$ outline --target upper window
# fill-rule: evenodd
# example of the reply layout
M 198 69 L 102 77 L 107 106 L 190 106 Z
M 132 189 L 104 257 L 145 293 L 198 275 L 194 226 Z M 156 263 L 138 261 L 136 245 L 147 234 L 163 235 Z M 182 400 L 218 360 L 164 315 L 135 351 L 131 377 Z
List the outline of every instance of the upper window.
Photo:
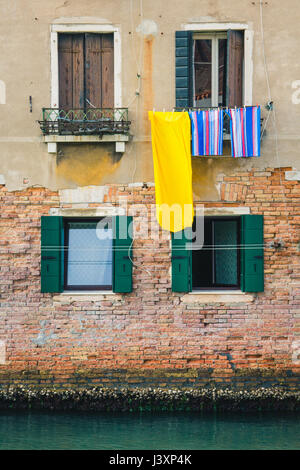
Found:
M 59 33 L 58 38 L 59 87 L 59 107 L 66 110 L 79 108 L 85 110 L 89 108 L 114 108 L 114 46 L 113 33 L 104 34 L 88 33 L 72 34 Z
M 225 105 L 226 101 L 226 63 L 227 41 L 227 37 L 226 33 L 203 34 L 194 34 L 193 41 L 193 107 L 216 107 Z
M 244 89 L 245 74 L 244 53 L 244 30 L 227 30 L 229 31 L 208 32 L 176 31 L 176 107 L 214 107 L 225 106 L 232 107 L 246 104 Z

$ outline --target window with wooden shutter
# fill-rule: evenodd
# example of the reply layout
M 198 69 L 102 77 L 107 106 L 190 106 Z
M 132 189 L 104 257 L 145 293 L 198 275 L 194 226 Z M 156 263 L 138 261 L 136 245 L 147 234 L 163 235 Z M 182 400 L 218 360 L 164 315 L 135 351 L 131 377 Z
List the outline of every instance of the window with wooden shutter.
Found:
M 175 49 L 176 61 L 175 71 L 176 81 L 175 87 L 176 93 L 176 107 L 180 108 L 197 107 L 213 107 L 226 106 L 231 107 L 243 105 L 244 36 L 244 30 L 229 30 L 216 32 L 196 33 L 189 31 L 177 31 L 175 35 L 176 45 Z
M 188 240 L 184 237 L 176 239 L 172 236 L 172 291 L 177 292 L 187 292 L 201 290 L 226 290 L 239 289 L 245 292 L 262 292 L 264 288 L 264 259 L 263 236 L 263 215 L 244 215 L 240 216 L 204 217 L 204 243 L 202 248 L 198 249 L 188 250 L 186 244 Z
M 114 108 L 114 61 L 113 34 L 94 34 L 90 33 L 80 34 L 69 34 L 61 33 L 58 39 L 59 75 L 59 107 L 66 110 L 79 108 L 85 110 L 89 108 Z
M 100 218 L 65 218 L 58 216 L 42 216 L 41 221 L 41 292 L 58 293 L 64 291 L 113 290 L 113 292 L 123 293 L 132 292 L 132 217 L 121 216 Z

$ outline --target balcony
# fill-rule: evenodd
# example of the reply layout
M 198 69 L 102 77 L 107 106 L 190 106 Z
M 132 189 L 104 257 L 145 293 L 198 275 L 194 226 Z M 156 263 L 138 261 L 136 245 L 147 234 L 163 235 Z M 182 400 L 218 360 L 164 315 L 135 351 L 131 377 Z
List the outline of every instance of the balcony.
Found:
M 43 113 L 42 120 L 38 121 L 44 137 L 44 141 L 48 144 L 48 153 L 56 153 L 56 144 L 59 143 L 73 142 L 86 143 L 90 142 L 94 143 L 99 142 L 116 142 L 116 152 L 125 152 L 125 144 L 129 139 L 129 132 L 131 123 L 128 119 L 128 108 L 103 108 L 71 109 L 43 108 L 42 113 Z

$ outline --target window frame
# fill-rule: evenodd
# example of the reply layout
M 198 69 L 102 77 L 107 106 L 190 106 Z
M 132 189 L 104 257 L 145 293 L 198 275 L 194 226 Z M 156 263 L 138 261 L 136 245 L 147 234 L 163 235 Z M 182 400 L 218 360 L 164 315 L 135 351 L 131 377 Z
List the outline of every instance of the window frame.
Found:
M 112 256 L 112 273 L 111 284 L 102 286 L 96 285 L 69 285 L 67 281 L 68 275 L 68 263 L 69 241 L 69 224 L 73 222 L 79 222 L 83 223 L 94 222 L 98 222 L 104 218 L 104 217 L 73 217 L 63 218 L 63 232 L 64 244 L 63 269 L 63 290 L 68 292 L 77 291 L 83 291 L 81 292 L 90 291 L 107 291 L 112 292 L 113 288 L 114 270 L 114 262 Z M 112 255 L 114 248 L 112 244 Z M 112 217 L 110 217 L 112 224 Z
M 212 285 L 203 287 L 194 287 L 192 281 L 192 288 L 191 292 L 212 291 L 221 291 L 225 290 L 232 291 L 237 291 L 241 290 L 241 254 L 239 249 L 237 249 L 237 285 L 224 285 L 220 284 L 216 285 L 213 285 L 213 277 L 212 280 Z M 205 219 L 211 222 L 211 229 L 213 226 L 213 222 L 222 220 L 229 221 L 238 221 L 237 230 L 237 245 L 240 245 L 241 241 L 241 217 L 238 215 L 221 215 L 219 216 L 204 216 L 204 220 Z M 215 270 L 215 262 L 216 262 L 214 254 L 215 250 L 212 248 L 212 257 L 211 262 L 212 272 L 216 271 Z M 192 250 L 192 258 L 195 251 L 201 251 L 199 250 Z M 213 243 L 213 231 L 212 233 L 212 245 Z M 192 259 L 192 264 L 194 264 L 194 260 Z M 205 246 L 203 243 L 203 247 Z
M 193 94 L 193 107 L 195 107 L 195 102 L 194 98 L 196 93 L 195 92 L 195 77 L 194 46 L 194 41 L 198 39 L 206 40 L 207 39 L 212 41 L 212 56 L 211 71 L 212 83 L 211 106 L 206 106 L 209 108 L 214 107 L 218 107 L 219 81 L 218 73 L 219 71 L 219 64 L 218 43 L 219 39 L 227 39 L 227 32 L 193 32 L 192 38 L 193 42 L 192 64 Z
M 183 30 L 193 32 L 193 35 L 200 32 L 207 33 L 227 32 L 229 30 L 237 30 L 244 31 L 244 55 L 243 78 L 243 105 L 248 106 L 253 106 L 253 49 L 254 31 L 250 28 L 250 24 L 246 23 L 232 22 L 226 22 L 222 23 L 216 22 L 199 23 L 195 22 L 196 23 L 188 23 L 183 25 Z
M 50 41 L 51 67 L 51 108 L 59 108 L 59 75 L 58 52 L 58 34 L 77 33 L 98 33 L 102 34 L 109 33 L 113 33 L 114 39 L 114 108 L 122 108 L 122 92 L 121 69 L 121 37 L 119 28 L 116 27 L 110 24 L 86 24 L 71 23 L 67 24 L 51 24 Z

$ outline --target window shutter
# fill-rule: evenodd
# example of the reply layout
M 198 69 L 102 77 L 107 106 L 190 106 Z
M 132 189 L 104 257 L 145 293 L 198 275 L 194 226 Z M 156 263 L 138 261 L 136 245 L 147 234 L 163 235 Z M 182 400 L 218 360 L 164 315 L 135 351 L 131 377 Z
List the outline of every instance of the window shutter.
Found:
M 192 31 L 175 31 L 175 75 L 176 81 L 175 85 L 176 93 L 176 107 L 187 107 L 192 106 Z
M 84 107 L 84 34 L 60 34 L 58 40 L 58 51 L 59 73 L 59 107 L 66 110 Z
M 263 245 L 264 241 L 263 232 L 263 215 L 243 215 L 241 218 L 241 284 L 241 290 L 245 292 L 262 292 L 264 289 L 264 252 Z
M 62 292 L 63 288 L 63 264 L 62 266 L 63 258 L 63 228 L 62 217 L 58 216 L 42 216 L 41 219 L 41 293 L 53 293 Z
M 244 52 L 244 31 L 239 31 L 229 30 L 227 33 L 227 87 L 226 105 L 229 107 L 239 106 L 243 106 L 243 74 Z
M 86 76 L 85 80 L 86 86 L 86 97 L 89 102 L 86 102 L 86 107 L 89 108 L 114 108 L 114 49 L 113 34 L 94 34 L 90 33 L 85 35 L 85 70 Z
M 181 238 L 175 238 L 175 234 L 172 232 L 172 292 L 191 292 L 192 288 L 192 250 L 186 249 L 186 243 L 191 243 L 191 238 L 187 239 L 185 235 L 185 231 L 184 230 L 180 232 L 182 236 Z
M 132 220 L 132 216 L 117 216 L 113 218 L 114 234 L 114 250 L 113 257 L 114 261 L 113 278 L 113 291 L 117 293 L 125 293 L 132 292 Z

